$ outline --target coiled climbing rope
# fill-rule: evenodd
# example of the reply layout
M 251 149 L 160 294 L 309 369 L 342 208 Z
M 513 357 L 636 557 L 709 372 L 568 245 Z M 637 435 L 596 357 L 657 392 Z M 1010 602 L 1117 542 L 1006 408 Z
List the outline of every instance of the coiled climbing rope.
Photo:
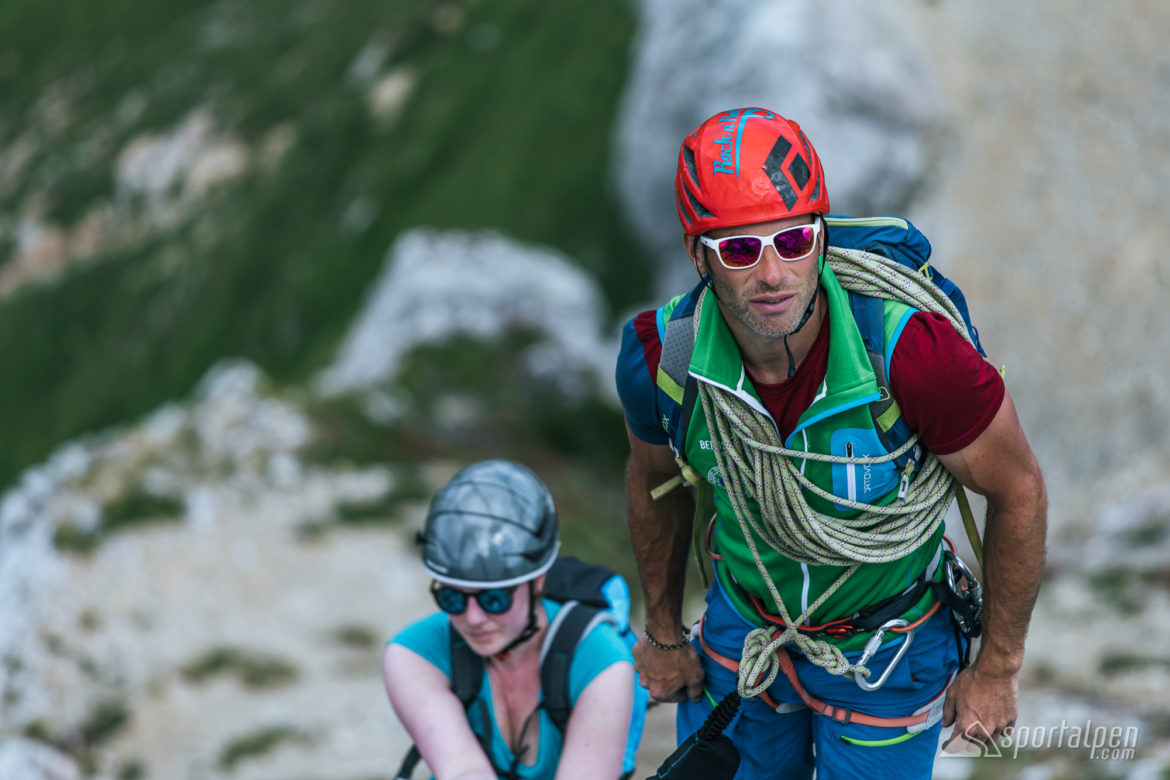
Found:
M 758 569 L 787 628 L 775 635 L 767 628 L 756 629 L 746 636 L 737 689 L 742 697 L 757 696 L 771 685 L 780 669 L 776 655 L 785 644 L 795 644 L 808 659 L 830 673 L 870 675 L 863 665 L 851 664 L 836 645 L 807 636 L 796 630 L 864 563 L 882 563 L 902 558 L 928 541 L 940 525 L 955 494 L 956 482 L 934 455 L 927 453 L 917 477 L 911 481 L 904 495 L 889 506 L 875 506 L 835 496 L 812 483 L 803 473 L 803 462 L 809 460 L 840 464 L 869 465 L 893 460 L 917 445 L 916 435 L 888 456 L 846 457 L 784 448 L 771 420 L 728 391 L 699 380 L 699 396 L 712 435 L 716 460 L 735 514 Z M 945 314 L 965 340 L 971 340 L 960 314 L 946 295 L 928 280 L 929 265 L 920 273 L 880 256 L 857 250 L 829 247 L 828 263 L 843 288 L 868 296 L 900 301 L 922 311 Z M 789 559 L 806 564 L 844 566 L 849 568 L 796 619 L 792 619 L 760 556 L 756 537 Z M 860 513 L 847 520 L 817 512 L 809 504 L 804 491 Z M 697 333 L 706 294 L 696 304 L 694 324 Z M 748 506 L 749 495 L 759 506 L 758 517 Z M 895 515 L 899 523 L 888 522 Z

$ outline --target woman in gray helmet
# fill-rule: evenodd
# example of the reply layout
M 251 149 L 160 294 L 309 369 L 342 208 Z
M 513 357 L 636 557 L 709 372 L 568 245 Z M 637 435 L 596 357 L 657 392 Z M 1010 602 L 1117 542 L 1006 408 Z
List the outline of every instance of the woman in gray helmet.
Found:
M 630 723 L 634 677 L 630 652 L 611 624 L 600 622 L 583 636 L 572 658 L 568 675 L 572 709 L 563 735 L 541 705 L 541 651 L 548 629 L 563 606 L 540 596 L 547 572 L 557 557 L 559 542 L 556 511 L 546 487 L 530 470 L 513 461 L 491 460 L 474 464 L 458 472 L 432 499 L 421 541 L 424 566 L 434 579 L 431 591 L 441 611 L 404 629 L 388 643 L 384 658 L 384 681 L 392 706 L 437 780 L 493 780 L 498 777 L 550 780 L 617 778 L 621 775 Z M 461 640 L 483 661 L 482 684 L 466 709 L 452 688 L 452 654 Z

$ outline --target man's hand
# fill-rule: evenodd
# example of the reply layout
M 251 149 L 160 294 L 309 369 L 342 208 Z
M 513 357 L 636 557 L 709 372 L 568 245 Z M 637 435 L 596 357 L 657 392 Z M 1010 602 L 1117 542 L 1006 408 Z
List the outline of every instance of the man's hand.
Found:
M 955 726 L 951 737 L 943 746 L 945 751 L 955 740 L 962 740 L 981 746 L 989 745 L 1003 737 L 1009 735 L 1017 717 L 1018 673 L 998 675 L 982 672 L 977 664 L 959 673 L 947 693 L 944 704 L 942 726 Z M 960 752 L 961 744 L 956 746 L 954 752 Z
M 1014 724 L 1017 715 L 1018 681 L 1028 624 L 1044 569 L 1046 521 L 1046 490 L 1039 467 L 1021 429 L 1010 395 L 1005 394 L 1001 407 L 983 433 L 966 448 L 938 459 L 964 486 L 987 498 L 983 565 L 984 621 L 978 656 L 971 668 L 958 675 L 945 700 L 943 726 L 956 726 L 948 746 L 958 738 L 988 746 Z
M 679 649 L 663 650 L 654 647 L 643 637 L 634 646 L 635 669 L 639 676 L 640 684 L 649 690 L 651 698 L 663 702 L 680 702 L 685 697 L 697 702 L 702 696 L 704 675 L 697 652 L 691 644 Z

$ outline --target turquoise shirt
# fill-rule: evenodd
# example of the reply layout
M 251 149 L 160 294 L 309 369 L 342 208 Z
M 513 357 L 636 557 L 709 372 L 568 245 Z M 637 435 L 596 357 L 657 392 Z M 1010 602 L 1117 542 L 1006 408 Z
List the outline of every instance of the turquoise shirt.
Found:
M 598 674 L 617 662 L 634 662 L 630 650 L 611 624 L 602 621 L 581 639 L 570 666 L 569 679 L 570 698 L 574 705 L 581 694 Z M 450 622 L 447 615 L 440 612 L 423 619 L 405 628 L 389 641 L 410 649 L 430 662 L 451 679 L 450 644 Z M 542 707 L 538 715 L 540 726 L 537 753 L 535 763 L 529 755 L 517 766 L 518 776 L 524 780 L 552 780 L 555 776 L 563 745 L 563 736 Z M 505 769 L 511 766 L 514 754 L 497 728 L 492 699 L 490 679 L 485 665 L 483 680 L 478 697 L 490 721 L 491 759 L 496 766 Z M 468 711 L 468 718 L 474 732 L 483 733 L 479 703 L 474 703 Z M 561 608 L 561 604 L 545 599 L 543 603 L 550 625 Z

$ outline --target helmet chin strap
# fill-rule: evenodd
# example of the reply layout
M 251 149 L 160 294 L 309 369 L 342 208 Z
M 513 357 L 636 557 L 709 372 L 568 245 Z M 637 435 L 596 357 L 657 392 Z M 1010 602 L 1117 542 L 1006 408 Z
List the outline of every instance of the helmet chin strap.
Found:
M 499 652 L 495 654 L 495 658 L 502 660 L 506 659 L 512 650 L 536 634 L 538 630 L 535 607 L 535 591 L 533 582 L 531 579 L 528 583 L 529 601 L 529 607 L 528 622 L 525 628 L 515 639 Z
M 819 259 L 818 268 L 818 283 L 817 290 L 814 295 L 797 326 L 790 333 L 785 335 L 783 341 L 788 361 L 787 379 L 791 379 L 795 374 L 796 370 L 794 356 L 788 344 L 788 337 L 798 332 L 807 322 L 814 312 L 816 302 L 819 292 L 819 280 L 820 276 L 823 271 L 824 259 L 824 254 L 822 253 Z
M 715 290 L 709 274 L 701 273 L 700 272 L 699 277 L 701 282 L 714 294 Z
M 796 369 L 794 356 L 788 344 L 788 337 L 798 332 L 806 323 L 813 313 L 815 307 L 816 295 L 814 295 L 802 318 L 794 330 L 790 333 L 785 335 L 783 342 L 786 352 L 788 363 L 787 378 L 791 379 L 795 374 Z
M 695 263 L 694 267 L 699 276 L 700 281 L 704 284 L 713 296 L 718 300 L 718 295 L 712 282 L 710 273 L 704 273 Z M 695 252 L 703 252 L 702 246 L 698 241 L 698 237 L 692 237 L 692 245 Z

